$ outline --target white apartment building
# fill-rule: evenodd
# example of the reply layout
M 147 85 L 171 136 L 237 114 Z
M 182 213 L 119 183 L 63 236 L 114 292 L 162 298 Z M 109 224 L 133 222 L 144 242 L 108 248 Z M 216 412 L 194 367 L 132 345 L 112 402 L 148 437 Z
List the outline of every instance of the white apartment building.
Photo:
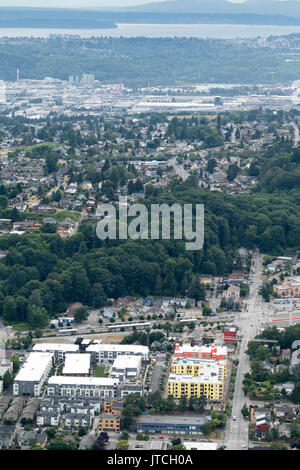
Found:
M 83 397 L 92 397 L 105 399 L 117 397 L 118 386 L 119 380 L 111 378 L 82 377 L 60 376 L 53 376 L 49 378 L 47 389 L 47 396 L 60 396 Z
M 99 364 L 104 363 L 113 363 L 116 358 L 120 356 L 140 356 L 144 362 L 149 359 L 149 348 L 145 346 L 135 345 L 104 344 L 94 344 L 86 347 L 86 352 L 91 354 L 93 362 L 95 362 Z
M 35 352 L 45 352 L 52 353 L 55 355 L 55 359 L 62 360 L 63 360 L 66 354 L 75 353 L 79 353 L 79 345 L 74 344 L 62 343 L 38 343 L 33 346 L 32 351 Z
M 140 374 L 142 363 L 142 356 L 118 356 L 114 361 L 110 371 L 110 377 L 119 379 L 120 383 L 126 380 L 130 380 L 138 378 Z
M 13 386 L 13 395 L 19 395 L 40 396 L 42 391 L 43 386 L 48 377 L 53 366 L 53 353 L 30 353 L 19 372 L 15 378 Z
M 65 364 L 62 373 L 63 376 L 87 376 L 91 375 L 91 354 L 71 354 L 67 353 L 69 354 L 65 354 Z

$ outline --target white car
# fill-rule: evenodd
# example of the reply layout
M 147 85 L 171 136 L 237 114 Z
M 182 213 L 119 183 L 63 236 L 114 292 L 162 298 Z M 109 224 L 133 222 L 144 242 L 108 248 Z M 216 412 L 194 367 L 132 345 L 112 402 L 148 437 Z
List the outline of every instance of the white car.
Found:
M 233 416 L 232 420 L 233 419 L 235 421 L 237 419 L 236 416 Z

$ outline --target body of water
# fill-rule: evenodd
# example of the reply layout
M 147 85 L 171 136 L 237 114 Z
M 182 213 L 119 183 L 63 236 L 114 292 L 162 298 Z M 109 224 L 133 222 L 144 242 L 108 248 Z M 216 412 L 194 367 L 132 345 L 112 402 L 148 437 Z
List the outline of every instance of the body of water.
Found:
M 231 39 L 238 38 L 251 38 L 286 35 L 300 32 L 300 26 L 284 26 L 260 25 L 198 24 L 185 24 L 181 25 L 173 24 L 118 24 L 118 28 L 114 29 L 42 29 L 22 28 L 18 29 L 12 28 L 0 28 L 0 37 L 35 37 L 46 38 L 53 34 L 60 35 L 78 35 L 82 37 L 104 36 L 119 37 L 134 37 L 138 36 L 153 37 L 186 37 L 209 38 Z

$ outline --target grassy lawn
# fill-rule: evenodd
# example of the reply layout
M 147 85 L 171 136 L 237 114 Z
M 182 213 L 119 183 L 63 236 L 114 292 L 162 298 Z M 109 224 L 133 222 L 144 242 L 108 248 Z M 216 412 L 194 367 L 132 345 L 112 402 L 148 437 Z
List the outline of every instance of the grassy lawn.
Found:
M 59 222 L 61 222 L 67 219 L 68 218 L 72 219 L 74 222 L 78 222 L 79 221 L 81 217 L 81 213 L 76 211 L 72 211 L 64 210 L 63 211 L 59 211 L 52 215 L 50 216 L 54 218 Z
M 35 148 L 44 147 L 42 146 L 54 147 L 60 145 L 58 142 L 46 142 L 42 143 L 28 146 L 19 146 L 12 150 L 23 151 L 31 151 Z
M 22 322 L 18 322 L 20 323 L 11 324 L 12 327 L 13 325 L 13 330 L 18 332 L 27 331 L 31 329 L 28 323 Z
M 44 218 L 45 218 L 49 217 L 54 218 L 59 222 L 61 222 L 69 218 L 75 222 L 79 222 L 81 215 L 81 213 L 77 211 L 73 211 L 63 210 L 48 215 L 46 214 L 40 214 L 33 212 L 28 211 L 24 212 L 24 216 L 29 220 L 33 220 L 42 222 Z
M 109 375 L 109 374 L 106 367 L 99 366 L 95 366 L 93 369 L 93 376 L 96 377 L 108 377 Z
M 23 213 L 25 218 L 28 220 L 33 220 L 38 222 L 42 222 L 45 217 L 47 217 L 47 215 L 45 214 L 40 214 L 28 211 L 26 211 Z M 48 215 L 48 217 L 51 217 L 51 215 Z

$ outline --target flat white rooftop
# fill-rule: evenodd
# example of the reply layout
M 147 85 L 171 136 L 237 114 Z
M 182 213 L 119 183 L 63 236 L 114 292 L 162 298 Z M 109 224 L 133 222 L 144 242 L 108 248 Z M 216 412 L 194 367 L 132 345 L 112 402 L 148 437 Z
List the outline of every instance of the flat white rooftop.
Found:
M 197 442 L 183 441 L 183 444 L 187 450 L 198 450 L 200 451 L 205 450 L 209 450 L 209 451 L 213 450 L 217 450 L 218 446 L 218 444 L 213 442 Z
M 119 383 L 118 379 L 105 378 L 89 377 L 80 377 L 58 376 L 51 376 L 48 381 L 48 385 L 67 385 L 90 386 L 96 386 L 100 387 L 103 386 L 109 386 L 113 387 Z
M 34 351 L 43 352 L 53 351 L 54 352 L 74 352 L 74 353 L 79 351 L 79 345 L 74 344 L 62 343 L 38 343 L 33 346 L 32 350 Z
M 173 356 L 172 363 L 172 365 L 177 366 L 185 366 L 189 365 L 194 366 L 201 366 L 205 368 L 205 367 L 209 366 L 214 367 L 214 365 L 222 365 L 226 366 L 227 364 L 227 359 L 222 359 L 218 361 L 212 360 L 214 359 L 193 358 L 185 358 L 181 357 Z
M 86 352 L 131 352 L 134 354 L 148 354 L 149 352 L 149 348 L 145 346 L 137 345 L 131 345 L 109 344 L 94 344 L 87 347 Z
M 177 346 L 175 349 L 175 354 L 178 353 L 189 353 L 189 352 L 193 353 L 210 354 L 212 353 L 218 355 L 222 355 L 227 356 L 228 352 L 227 348 L 226 347 L 216 346 L 215 345 L 209 346 L 192 346 L 188 344 L 185 344 L 181 346 Z
M 184 374 L 175 374 L 171 373 L 169 376 L 169 382 L 192 383 L 223 383 L 223 375 L 224 371 L 223 367 L 216 363 L 213 365 L 207 365 L 209 364 L 204 365 L 200 372 L 200 376 L 196 376 Z
M 149 322 L 147 323 L 125 323 L 121 325 L 113 325 L 115 324 L 108 325 L 108 328 L 111 329 L 116 329 L 124 327 L 124 328 L 129 327 L 131 328 L 136 327 L 141 327 L 145 328 L 151 325 L 151 323 Z
M 132 369 L 137 369 L 140 367 L 142 359 L 141 356 L 118 356 L 114 361 L 112 368 L 119 370 L 124 370 L 129 368 Z
M 68 375 L 85 374 L 89 374 L 90 370 L 90 363 L 91 355 L 89 354 L 78 354 L 74 353 L 72 354 L 66 354 L 65 357 L 65 364 L 62 373 L 63 375 L 67 374 Z
M 53 353 L 41 353 L 35 352 L 37 353 L 30 353 L 19 372 L 15 378 L 15 381 L 26 381 L 39 382 L 41 379 L 46 369 L 47 369 L 53 358 Z

